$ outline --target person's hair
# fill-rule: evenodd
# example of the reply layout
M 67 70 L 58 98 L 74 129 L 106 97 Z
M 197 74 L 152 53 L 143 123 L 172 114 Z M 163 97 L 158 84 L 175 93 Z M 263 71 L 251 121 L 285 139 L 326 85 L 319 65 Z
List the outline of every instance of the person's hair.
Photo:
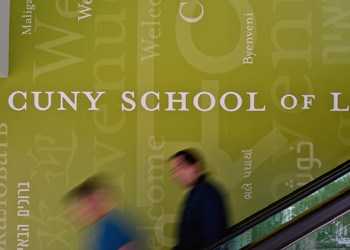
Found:
M 177 152 L 170 157 L 169 157 L 168 161 L 170 161 L 178 157 L 183 155 L 185 157 L 186 161 L 190 163 L 191 164 L 198 163 L 196 162 L 200 163 L 201 169 L 203 164 L 203 159 L 200 153 L 197 149 L 192 148 L 188 148 Z
M 114 196 L 114 198 L 119 198 L 118 201 L 122 196 L 121 192 L 121 188 L 115 184 L 113 178 L 105 174 L 97 174 L 91 177 L 90 177 L 86 180 L 70 191 L 65 195 L 64 200 L 68 201 L 77 200 L 81 199 L 92 194 L 97 191 L 103 189 L 105 189 L 108 194 Z

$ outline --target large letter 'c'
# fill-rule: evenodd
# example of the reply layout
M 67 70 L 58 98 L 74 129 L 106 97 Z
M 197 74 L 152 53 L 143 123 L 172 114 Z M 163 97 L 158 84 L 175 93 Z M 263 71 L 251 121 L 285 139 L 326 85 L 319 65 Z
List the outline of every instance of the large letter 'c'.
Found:
M 188 3 L 186 2 L 182 2 L 180 3 L 180 7 L 179 11 L 180 15 L 182 18 L 184 20 L 189 23 L 195 23 L 202 19 L 202 18 L 204 14 L 204 8 L 198 1 L 198 3 L 201 7 L 202 8 L 202 12 L 200 16 L 195 18 L 189 18 L 184 16 L 181 11 L 182 7 L 186 4 Z

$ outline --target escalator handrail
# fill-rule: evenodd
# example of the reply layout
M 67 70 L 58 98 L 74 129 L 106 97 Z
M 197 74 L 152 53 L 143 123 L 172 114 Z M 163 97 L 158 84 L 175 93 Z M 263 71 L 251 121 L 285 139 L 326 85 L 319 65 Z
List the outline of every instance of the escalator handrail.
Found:
M 312 233 L 342 216 L 350 212 L 350 186 L 330 198 L 293 219 L 287 223 L 277 228 L 266 235 L 244 247 L 240 250 L 281 250 L 289 247 Z
M 234 238 L 257 225 L 262 222 L 274 215 L 282 211 L 290 206 L 315 192 L 320 189 L 333 182 L 339 178 L 350 172 L 350 159 L 342 164 L 315 179 L 273 203 L 252 215 L 238 223 L 228 229 L 227 234 L 220 239 L 202 249 L 205 250 L 211 250 L 216 248 L 220 246 L 229 240 Z

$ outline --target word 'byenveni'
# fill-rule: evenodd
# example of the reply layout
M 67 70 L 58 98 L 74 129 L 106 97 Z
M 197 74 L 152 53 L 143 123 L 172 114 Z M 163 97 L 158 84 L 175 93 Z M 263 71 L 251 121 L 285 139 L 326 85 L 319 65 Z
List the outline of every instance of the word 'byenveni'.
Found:
M 69 105 L 73 110 L 77 110 L 78 104 L 78 98 L 79 94 L 86 98 L 91 104 L 88 110 L 99 110 L 97 103 L 102 95 L 107 92 L 98 92 L 94 93 L 90 91 L 76 91 L 70 92 L 70 98 L 66 93 L 59 91 L 58 92 L 48 91 L 43 92 L 39 91 L 32 91 L 33 98 L 28 98 L 27 92 L 17 91 L 11 94 L 8 99 L 9 106 L 14 110 L 18 111 L 27 110 L 27 102 L 32 101 L 35 109 L 42 111 L 47 110 L 51 108 L 52 100 L 55 98 L 59 100 L 59 106 L 56 110 L 68 110 L 65 106 Z M 167 107 L 163 110 L 168 111 L 189 111 L 188 104 L 189 92 L 165 92 L 161 96 L 160 92 L 149 91 L 142 95 L 139 102 L 142 108 L 148 111 L 154 111 L 161 110 L 160 98 L 167 97 Z M 218 101 L 221 108 L 229 112 L 237 111 L 242 107 L 243 101 L 241 95 L 236 92 L 227 92 L 220 96 Z M 204 112 L 212 110 L 216 106 L 217 99 L 211 92 L 198 92 L 193 98 L 192 103 L 197 110 Z M 121 96 L 123 101 L 121 107 L 121 111 L 132 111 L 136 109 L 135 91 L 124 91 Z M 258 92 L 246 92 L 249 99 L 249 107 L 246 111 L 266 111 L 266 105 L 256 106 L 255 101 L 258 97 Z M 281 106 L 285 109 L 293 109 L 298 105 L 298 100 L 294 95 L 288 94 L 281 97 Z M 331 93 L 333 96 L 333 109 L 330 111 L 349 111 L 349 106 L 344 107 L 339 107 L 339 96 L 343 93 Z M 316 99 L 314 95 L 301 95 L 302 101 L 302 109 L 309 109 L 312 105 L 312 101 Z M 206 100 L 205 104 L 199 100 Z M 44 108 L 40 103 L 45 103 Z M 176 104 L 178 108 L 174 108 L 175 102 Z

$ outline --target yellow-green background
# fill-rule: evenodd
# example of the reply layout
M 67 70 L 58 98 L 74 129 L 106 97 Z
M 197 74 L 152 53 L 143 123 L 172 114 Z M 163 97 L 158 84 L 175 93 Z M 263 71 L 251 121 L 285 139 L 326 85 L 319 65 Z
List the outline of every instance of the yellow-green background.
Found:
M 210 0 L 198 1 L 204 6 L 204 16 L 199 22 L 191 24 L 184 22 L 179 15 L 180 1 L 165 1 L 95 0 L 89 5 L 91 17 L 77 21 L 78 1 L 37 1 L 32 16 L 32 35 L 22 35 L 24 20 L 21 16 L 26 7 L 26 1 L 11 1 L 9 77 L 0 81 L 0 122 L 7 124 L 7 136 L 2 135 L 0 143 L 7 141 L 7 179 L 2 181 L 7 185 L 7 213 L 6 234 L 6 249 L 16 249 L 16 224 L 30 223 L 30 249 L 77 249 L 76 233 L 63 216 L 64 210 L 59 200 L 68 191 L 86 178 L 97 172 L 104 171 L 112 172 L 123 186 L 126 199 L 137 207 L 142 218 L 139 229 L 147 233 L 149 249 L 168 249 L 173 243 L 176 225 L 175 220 L 183 193 L 172 183 L 164 160 L 176 151 L 188 147 L 196 147 L 202 150 L 207 160 L 207 168 L 226 189 L 229 198 L 231 225 L 241 220 L 350 158 L 350 112 L 332 112 L 333 104 L 332 92 L 340 92 L 339 107 L 346 108 L 350 103 L 349 85 L 350 43 L 350 5 L 346 0 L 330 1 L 283 0 L 269 1 L 246 1 Z M 73 91 L 106 91 L 98 102 L 99 111 L 90 111 L 87 99 L 81 93 L 77 111 L 72 110 L 66 103 L 66 111 L 59 110 L 59 95 L 54 93 L 51 109 L 41 112 L 34 108 L 32 91 L 62 91 L 68 94 Z M 17 183 L 30 181 L 30 217 L 24 219 L 17 216 Z M 246 13 L 253 13 L 254 64 L 241 65 L 246 53 Z M 302 95 L 316 95 L 311 108 L 303 110 L 301 103 L 293 110 L 282 109 L 279 101 L 285 94 L 292 94 L 302 103 Z M 216 98 L 216 106 L 209 112 L 199 112 L 192 104 L 193 96 L 202 91 L 211 92 Z M 163 92 L 187 92 L 187 111 L 167 111 L 167 95 Z M 219 105 L 219 99 L 225 92 L 237 92 L 243 99 L 242 107 L 234 112 L 224 111 Z M 160 92 L 160 110 L 153 112 L 145 111 L 140 104 L 141 95 L 149 91 Z M 27 92 L 27 111 L 13 111 L 8 104 L 8 97 L 15 91 Z M 313 145 L 313 157 L 319 159 L 323 166 L 316 164 L 309 170 L 298 169 L 297 159 L 310 157 L 309 146 L 301 146 L 305 142 Z M 121 111 L 123 91 L 134 91 L 137 108 L 132 111 Z M 253 149 L 251 178 L 244 178 L 244 162 L 242 150 Z M 202 11 L 196 1 L 189 1 L 183 8 L 184 15 L 197 17 Z M 249 112 L 249 96 L 246 92 L 256 92 L 256 108 L 267 107 L 263 112 Z M 35 67 L 53 66 L 62 61 L 63 65 L 35 77 Z M 242 184 L 253 183 L 252 199 L 244 199 Z M 160 36 L 154 39 L 148 34 L 153 27 Z M 152 50 L 158 55 L 142 61 L 142 57 L 149 55 Z M 18 98 L 14 102 L 19 106 L 24 103 Z M 64 64 L 67 56 L 76 58 Z M 152 48 L 146 49 L 151 43 L 157 44 Z M 160 15 L 154 19 L 149 13 Z M 52 51 L 43 49 L 47 45 Z M 220 57 L 219 63 L 213 62 Z

